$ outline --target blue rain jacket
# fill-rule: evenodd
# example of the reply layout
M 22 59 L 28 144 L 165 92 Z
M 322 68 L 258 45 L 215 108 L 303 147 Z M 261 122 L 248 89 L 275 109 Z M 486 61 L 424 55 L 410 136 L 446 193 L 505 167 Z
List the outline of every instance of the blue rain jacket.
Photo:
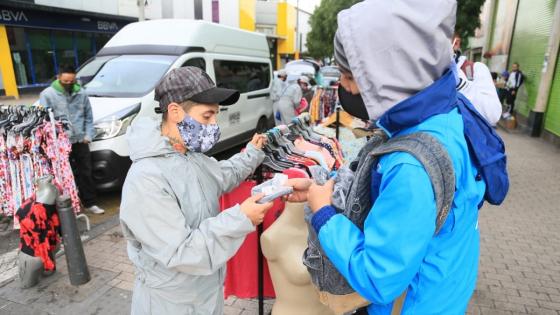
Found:
M 322 209 L 313 216 L 313 224 L 318 233 L 320 242 L 328 257 L 356 291 L 372 303 L 368 309 L 369 314 L 390 314 L 394 300 L 407 288 L 407 294 L 402 314 L 464 314 L 476 283 L 479 252 L 478 207 L 483 199 L 486 187 L 471 158 L 465 135 L 463 119 L 457 108 L 458 99 L 463 97 L 456 93 L 453 74 L 449 72 L 431 86 L 398 104 L 381 117 L 377 123 L 390 137 L 422 131 L 433 135 L 446 147 L 453 163 L 456 179 L 456 190 L 453 206 L 445 223 L 438 235 L 434 236 L 436 217 L 435 198 L 429 177 L 420 162 L 407 153 L 393 153 L 381 157 L 376 168 L 372 170 L 372 198 L 375 202 L 366 220 L 363 232 L 342 214 L 335 214 L 331 206 Z

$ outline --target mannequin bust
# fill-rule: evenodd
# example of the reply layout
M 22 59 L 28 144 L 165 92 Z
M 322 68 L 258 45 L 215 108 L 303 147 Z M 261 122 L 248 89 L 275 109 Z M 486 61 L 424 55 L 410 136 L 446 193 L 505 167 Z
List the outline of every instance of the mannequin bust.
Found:
M 262 234 L 260 239 L 264 256 L 267 260 L 276 295 L 276 300 L 272 309 L 272 315 L 289 315 L 293 314 L 326 315 L 334 314 L 329 308 L 320 302 L 318 292 L 312 283 L 306 268 L 302 261 L 303 253 L 307 247 L 308 228 L 304 220 L 304 203 L 287 203 L 282 215 Z
M 19 278 L 22 288 L 29 288 L 35 286 L 39 281 L 41 275 L 46 276 L 52 275 L 55 271 L 45 271 L 41 258 L 32 256 L 21 251 L 18 253 L 18 264 Z M 58 189 L 52 184 L 53 176 L 51 175 L 47 175 L 41 177 L 36 180 L 36 195 L 35 202 L 41 203 L 45 205 L 55 205 L 58 194 Z M 55 261 L 55 251 L 49 253 L 52 260 Z
M 47 175 L 41 177 L 36 180 L 36 202 L 41 203 L 47 205 L 55 205 L 57 196 L 58 196 L 58 191 L 56 187 L 52 184 L 53 176 L 51 175 Z

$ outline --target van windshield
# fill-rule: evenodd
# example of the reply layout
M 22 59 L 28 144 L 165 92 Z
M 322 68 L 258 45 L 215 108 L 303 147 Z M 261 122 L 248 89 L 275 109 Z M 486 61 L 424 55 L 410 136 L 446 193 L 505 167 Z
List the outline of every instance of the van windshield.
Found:
M 139 97 L 143 96 L 151 91 L 176 59 L 178 56 L 156 55 L 124 55 L 120 56 L 106 56 L 96 57 L 81 68 L 77 75 L 77 79 L 84 87 L 87 94 L 91 96 L 104 97 Z

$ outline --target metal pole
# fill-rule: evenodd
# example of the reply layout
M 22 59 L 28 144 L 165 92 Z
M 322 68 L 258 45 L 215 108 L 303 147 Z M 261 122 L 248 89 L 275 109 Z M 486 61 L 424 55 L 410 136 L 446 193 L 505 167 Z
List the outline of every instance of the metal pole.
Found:
M 257 252 L 258 266 L 258 315 L 264 315 L 264 270 L 263 261 L 264 257 L 262 251 L 260 240 L 262 234 L 264 229 L 263 226 L 263 222 L 257 226 L 257 246 L 258 254 Z M 262 183 L 264 180 L 263 170 L 262 167 L 259 167 L 256 172 L 257 176 L 256 181 L 257 181 L 257 185 Z
M 262 223 L 257 226 L 258 235 L 257 239 L 258 247 L 258 301 L 259 315 L 264 315 L 264 276 L 263 255 L 261 246 L 260 242 L 260 238 L 263 232 L 263 225 Z
M 338 106 L 336 109 L 336 139 L 339 140 L 339 136 L 340 122 L 340 109 Z
M 145 1 L 147 0 L 137 0 L 137 3 L 139 11 L 138 20 L 140 21 L 144 21 L 145 19 Z
M 531 132 L 531 136 L 535 137 L 539 137 L 541 133 L 544 120 L 544 113 L 546 112 L 549 100 L 551 90 L 554 78 L 555 68 L 560 48 L 560 3 L 556 2 L 553 18 L 553 24 L 551 34 L 549 38 L 548 47 L 545 53 L 538 92 L 534 108 L 529 115 L 529 121 Z
M 203 5 L 202 0 L 194 0 L 194 19 L 197 20 L 203 20 Z
M 297 0 L 296 7 L 296 57 L 297 55 L 296 59 L 300 59 L 300 54 L 299 31 L 299 0 Z
M 57 209 L 59 217 L 64 246 L 64 250 L 68 268 L 68 272 L 71 284 L 75 286 L 81 285 L 89 282 L 91 278 L 87 264 L 86 259 L 77 225 L 75 214 L 71 204 L 70 196 L 64 195 L 57 198 Z
M 506 69 L 504 70 L 508 70 L 509 68 L 510 57 L 511 55 L 513 45 L 513 41 L 515 33 L 516 25 L 518 17 L 518 14 L 520 2 L 522 0 L 517 0 L 516 5 L 515 15 L 513 23 L 512 32 L 510 40 L 509 46 L 506 63 Z

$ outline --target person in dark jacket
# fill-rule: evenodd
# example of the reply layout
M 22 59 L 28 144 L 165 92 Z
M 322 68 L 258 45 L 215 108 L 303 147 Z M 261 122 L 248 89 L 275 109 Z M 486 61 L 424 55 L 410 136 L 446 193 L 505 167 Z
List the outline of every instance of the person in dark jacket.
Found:
M 506 104 L 508 108 L 507 112 L 504 115 L 504 119 L 512 115 L 514 110 L 515 103 L 519 88 L 520 88 L 524 80 L 524 76 L 520 68 L 518 63 L 513 63 L 511 71 L 506 84 L 506 88 L 507 92 L 506 97 Z

